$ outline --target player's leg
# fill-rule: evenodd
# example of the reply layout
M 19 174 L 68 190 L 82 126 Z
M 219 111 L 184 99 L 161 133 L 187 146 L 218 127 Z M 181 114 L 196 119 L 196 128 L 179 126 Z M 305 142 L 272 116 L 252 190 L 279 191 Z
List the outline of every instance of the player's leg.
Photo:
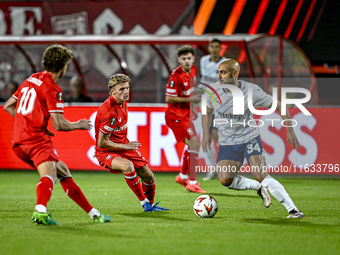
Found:
M 220 160 L 217 164 L 217 169 L 218 177 L 222 185 L 230 189 L 241 190 L 249 190 L 247 189 L 257 190 L 261 187 L 259 182 L 245 177 L 237 174 L 239 170 L 242 165 L 242 163 L 237 161 L 231 160 Z
M 216 166 L 216 152 L 213 140 L 218 141 L 218 132 L 217 128 L 211 127 L 210 135 L 213 139 L 211 145 L 211 149 L 209 150 L 208 148 L 207 154 L 208 164 L 211 166 Z M 213 179 L 217 177 L 217 172 L 215 171 L 210 171 L 209 173 L 208 171 L 205 178 L 202 179 L 205 181 Z
M 166 211 L 170 209 L 168 209 L 161 207 L 158 206 L 158 203 L 154 204 L 155 191 L 156 189 L 155 180 L 153 172 L 149 168 L 148 164 L 147 164 L 142 167 L 141 167 L 135 170 L 142 181 L 142 188 L 144 193 L 146 197 L 150 202 L 153 206 L 154 211 Z
M 57 169 L 57 176 L 59 179 L 63 189 L 68 196 L 76 203 L 96 222 L 109 222 L 111 218 L 110 216 L 102 214 L 95 208 L 90 204 L 80 188 L 74 181 L 71 174 L 69 169 L 65 163 L 59 160 L 56 165 Z
M 140 201 L 143 208 L 146 203 L 150 203 L 151 206 L 151 204 L 144 194 L 141 183 L 140 184 L 139 178 L 135 170 L 134 164 L 129 160 L 124 158 L 118 157 L 116 157 L 112 159 L 110 168 L 115 171 L 121 172 L 124 174 L 126 182 L 129 187 L 134 193 Z
M 53 220 L 51 216 L 47 214 L 47 204 L 51 197 L 54 185 L 57 181 L 56 168 L 56 161 L 47 161 L 38 165 L 37 170 L 40 176 L 40 179 L 37 185 L 36 190 L 37 200 L 36 204 L 35 209 L 32 216 L 32 222 L 35 222 L 39 224 L 52 225 L 59 225 L 61 224 Z
M 208 193 L 200 187 L 198 181 L 197 183 L 197 178 L 196 167 L 194 166 L 198 166 L 198 157 L 200 145 L 197 134 L 196 135 L 189 138 L 191 139 L 185 138 L 184 142 L 188 145 L 188 152 L 187 163 L 189 170 L 189 181 L 186 187 L 187 190 L 198 193 Z
M 154 199 L 156 187 L 154 175 L 152 171 L 150 169 L 147 164 L 146 165 L 137 169 L 136 170 L 137 174 L 142 181 L 142 188 L 144 193 L 146 197 L 150 202 L 152 204 L 154 203 Z
M 36 192 L 37 198 L 37 202 L 35 208 L 36 211 L 43 213 L 47 213 L 47 204 L 50 199 L 52 194 L 53 188 L 57 180 L 56 169 L 56 162 L 54 161 L 47 161 L 38 165 L 37 169 L 40 176 L 40 179 L 37 185 Z
M 256 190 L 260 189 L 261 186 L 259 182 L 245 177 L 237 174 L 241 167 L 244 160 L 243 150 L 245 145 L 241 144 L 242 145 L 219 146 L 216 171 L 217 171 L 219 179 L 222 185 L 226 186 L 227 188 L 239 190 L 245 190 L 249 189 Z
M 266 164 L 264 156 L 258 155 L 254 155 L 249 158 L 248 161 L 253 173 L 254 177 L 260 182 L 262 186 L 267 188 L 272 195 L 286 208 L 289 213 L 288 218 L 299 218 L 304 217 L 304 214 L 297 208 L 287 192 L 282 184 L 275 179 L 270 176 L 267 171 L 262 167 L 267 165 Z
M 185 187 L 188 183 L 188 177 L 189 165 L 188 167 L 189 156 L 188 147 L 186 147 L 183 152 L 182 155 L 182 166 L 180 172 L 178 176 L 176 176 L 175 181 L 180 184 L 184 186 Z

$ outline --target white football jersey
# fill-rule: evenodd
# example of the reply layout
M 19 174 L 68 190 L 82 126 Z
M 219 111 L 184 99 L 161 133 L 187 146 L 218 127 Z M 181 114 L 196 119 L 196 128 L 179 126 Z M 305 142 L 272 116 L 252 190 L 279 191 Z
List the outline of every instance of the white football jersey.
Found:
M 206 95 L 207 99 L 207 107 L 214 109 L 215 121 L 215 127 L 218 128 L 219 140 L 219 145 L 236 145 L 245 143 L 259 135 L 259 131 L 257 125 L 253 119 L 253 113 L 249 111 L 248 102 L 248 90 L 252 90 L 252 98 L 253 106 L 264 107 L 269 108 L 273 100 L 272 96 L 265 93 L 258 85 L 240 80 L 239 81 L 239 88 L 243 92 L 244 98 L 244 115 L 233 115 L 233 98 L 232 93 L 224 91 L 227 89 L 217 88 L 217 85 L 223 85 L 218 82 L 211 85 L 216 91 L 221 98 L 222 104 L 218 103 L 219 101 L 218 97 L 212 92 L 215 102 L 210 95 Z M 248 124 L 250 120 L 250 126 Z
M 205 83 L 209 85 L 213 83 L 218 81 L 218 77 L 217 79 L 218 73 L 218 67 L 220 63 L 226 59 L 225 57 L 221 57 L 217 62 L 211 61 L 211 57 L 210 55 L 206 55 L 201 58 L 200 63 L 201 78 L 200 82 L 201 82 Z

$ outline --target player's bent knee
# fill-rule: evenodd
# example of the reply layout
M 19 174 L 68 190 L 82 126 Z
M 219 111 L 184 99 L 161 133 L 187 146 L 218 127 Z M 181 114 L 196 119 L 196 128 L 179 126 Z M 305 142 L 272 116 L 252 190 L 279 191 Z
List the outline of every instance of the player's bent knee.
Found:
M 116 158 L 112 161 L 111 165 L 111 169 L 118 171 L 120 171 L 125 174 L 126 173 L 130 173 L 134 171 L 135 169 L 133 163 L 129 160 L 121 158 Z
M 230 186 L 232 184 L 233 180 L 233 178 L 219 178 L 220 181 L 223 186 Z

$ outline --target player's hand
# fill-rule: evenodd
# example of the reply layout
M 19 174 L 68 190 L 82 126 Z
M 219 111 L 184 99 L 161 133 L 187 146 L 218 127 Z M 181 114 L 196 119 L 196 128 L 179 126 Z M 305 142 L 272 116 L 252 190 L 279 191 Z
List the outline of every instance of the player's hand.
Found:
M 47 135 L 50 136 L 55 136 L 55 134 L 51 131 L 47 129 Z
M 293 130 L 288 130 L 287 133 L 287 139 L 290 144 L 292 144 L 293 149 L 299 150 L 301 147 L 297 138 Z
M 208 149 L 211 150 L 211 145 L 210 147 L 211 142 L 211 138 L 210 135 L 203 135 L 202 144 L 202 148 L 205 153 L 209 152 L 208 151 Z
M 190 102 L 197 103 L 201 101 L 201 95 L 199 94 L 194 94 L 190 96 L 189 100 Z
M 195 108 L 194 106 L 192 109 L 192 115 L 193 113 L 192 118 L 194 120 L 196 120 L 198 116 L 198 113 L 196 109 Z
M 86 119 L 81 119 L 83 120 L 79 120 L 78 123 L 80 127 L 79 129 L 84 130 L 91 130 L 93 126 L 92 127 L 91 121 Z
M 129 143 L 125 144 L 125 150 L 139 150 L 138 147 L 141 147 L 141 143 L 138 141 L 130 141 Z

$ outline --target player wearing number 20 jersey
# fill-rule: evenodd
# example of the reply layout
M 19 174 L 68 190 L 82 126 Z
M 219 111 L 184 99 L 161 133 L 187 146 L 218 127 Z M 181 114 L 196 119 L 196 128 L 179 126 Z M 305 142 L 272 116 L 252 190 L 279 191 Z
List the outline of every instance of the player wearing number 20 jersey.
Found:
M 26 79 L 23 83 L 13 95 L 12 97 L 18 101 L 18 106 L 16 110 L 13 138 L 14 146 L 18 144 L 29 143 L 41 141 L 49 138 L 47 134 L 47 127 L 50 113 L 64 113 L 64 100 L 62 90 L 54 81 L 52 77 L 48 72 L 44 71 L 45 72 L 36 73 Z

